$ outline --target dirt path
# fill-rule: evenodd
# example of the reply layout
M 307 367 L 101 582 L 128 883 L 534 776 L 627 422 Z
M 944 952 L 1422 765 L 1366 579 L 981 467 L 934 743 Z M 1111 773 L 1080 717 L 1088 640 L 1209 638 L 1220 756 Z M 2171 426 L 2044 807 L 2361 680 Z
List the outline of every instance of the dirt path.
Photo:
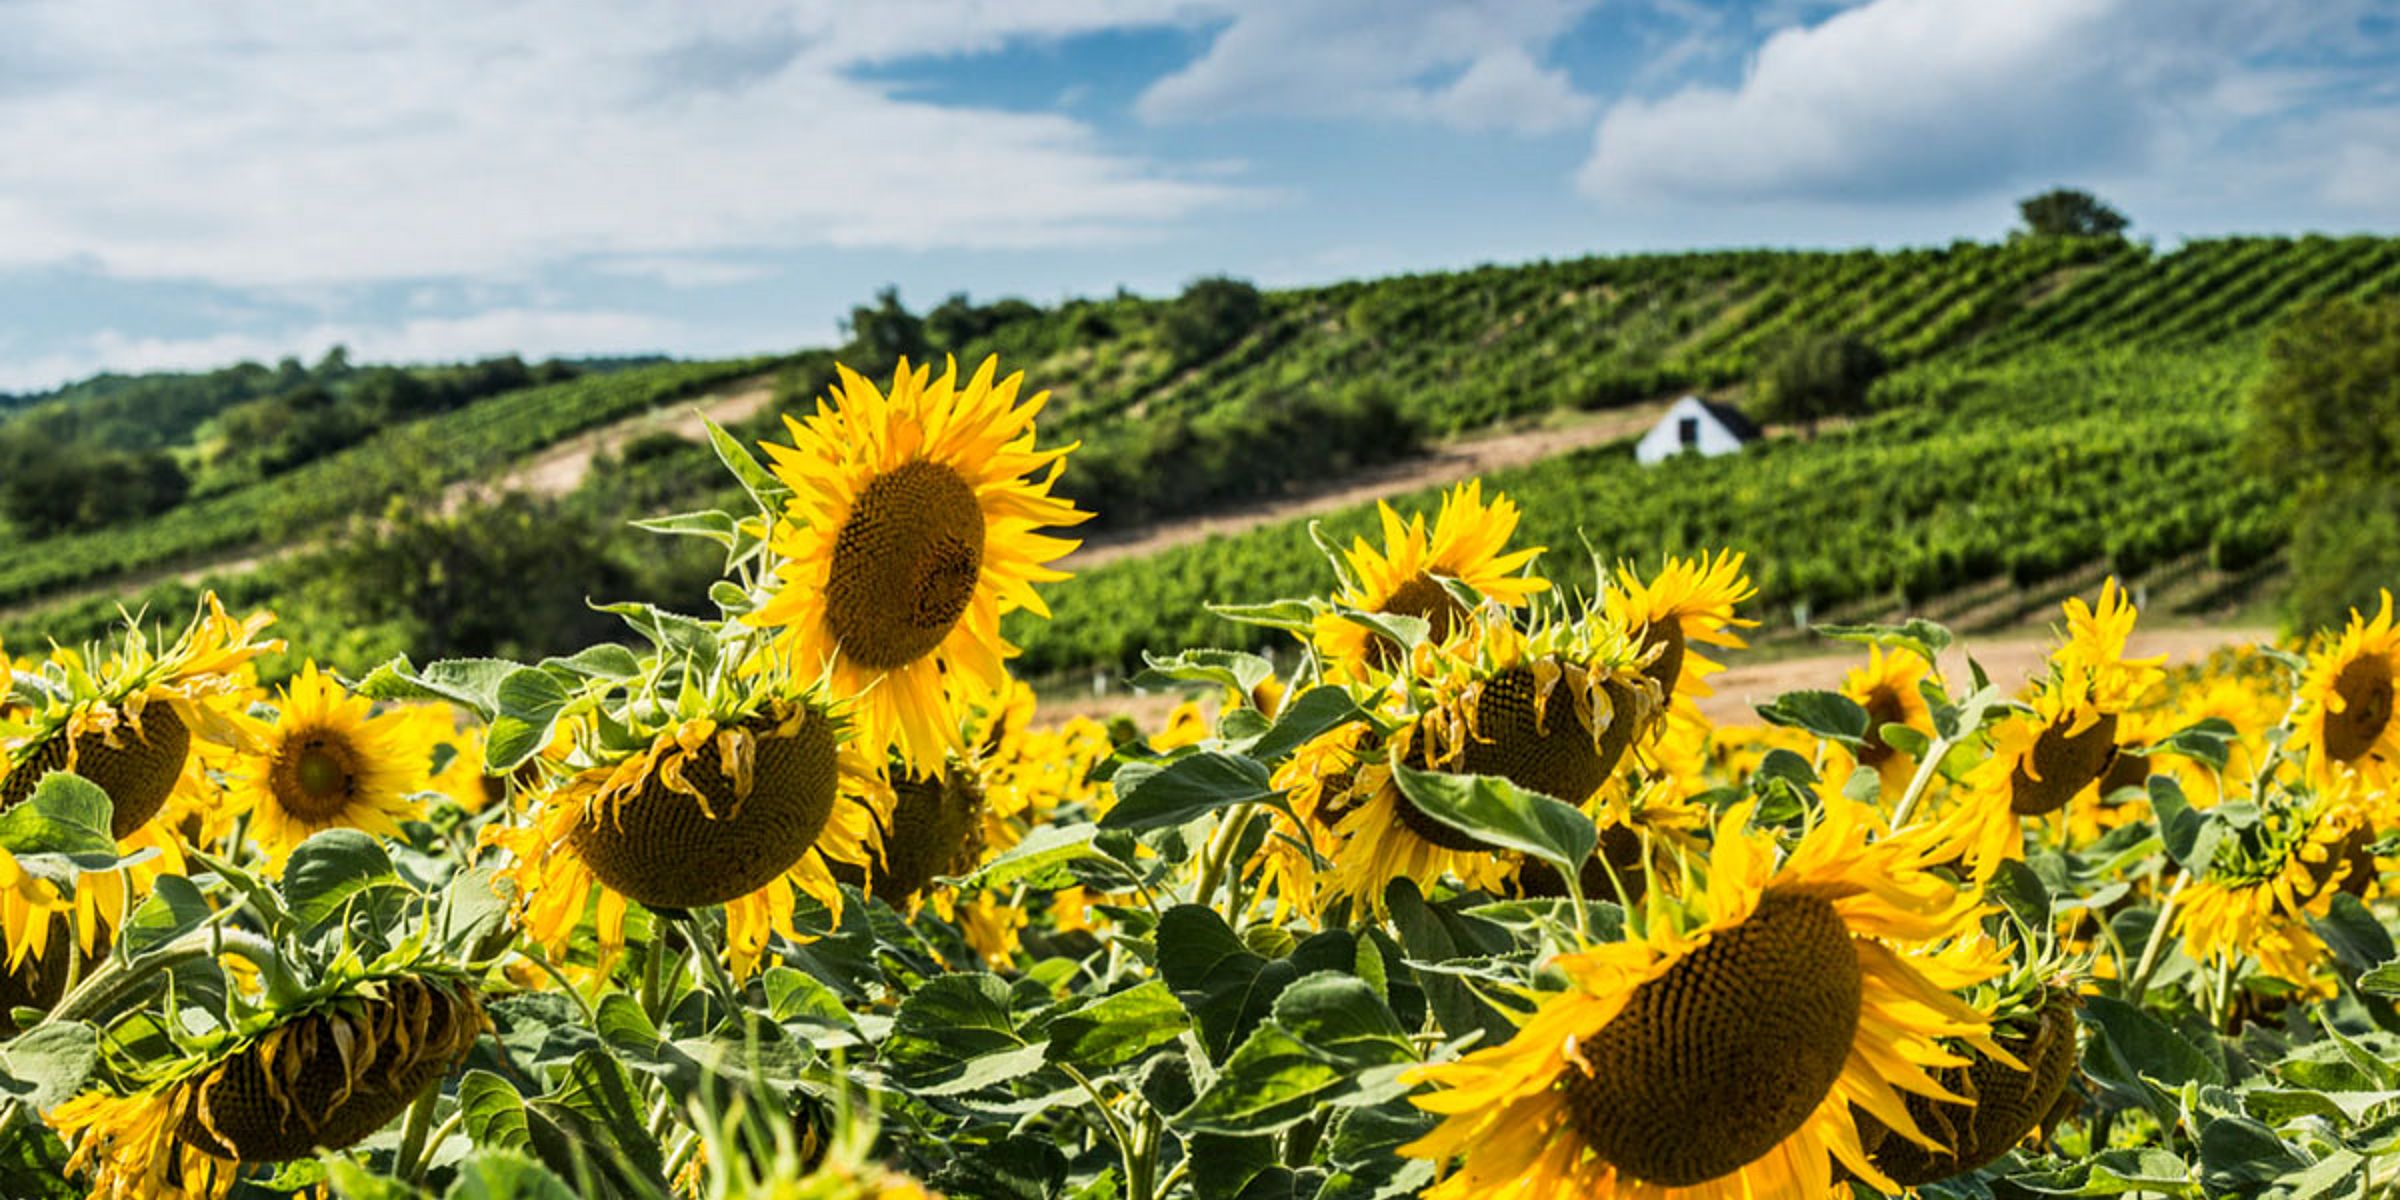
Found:
M 1085 570 L 1119 559 L 1142 556 L 1219 535 L 1238 534 L 1263 525 L 1344 508 L 1415 489 L 1444 485 L 1639 434 L 1656 421 L 1669 405 L 1664 401 L 1580 416 L 1571 422 L 1525 430 L 1473 436 L 1439 445 L 1426 454 L 1346 474 L 1318 489 L 1086 538 L 1083 547 L 1062 562 L 1068 570 Z
M 1793 690 L 1838 689 L 1844 673 L 1864 662 L 1867 650 L 1862 648 L 1745 664 L 1733 657 L 1726 670 L 1710 678 L 1716 694 L 1701 701 L 1702 711 L 1714 721 L 1731 724 L 1757 722 L 1754 705 Z M 1995 682 L 2016 683 L 2038 671 L 2055 644 L 2052 633 L 2044 630 L 1970 638 L 1964 647 L 1955 647 L 1943 656 L 1943 671 L 1957 686 L 1969 678 L 1965 657 L 1970 651 Z M 2165 655 L 2170 666 L 2194 663 L 2220 647 L 2273 640 L 2273 630 L 2244 628 L 2188 628 L 2139 631 L 2130 639 L 2127 652 L 2132 658 Z M 1089 716 L 1104 720 L 1119 715 L 1130 716 L 1144 731 L 1160 728 L 1180 696 L 1120 692 L 1105 696 L 1044 697 L 1039 710 L 1043 720 L 1062 720 L 1071 716 Z

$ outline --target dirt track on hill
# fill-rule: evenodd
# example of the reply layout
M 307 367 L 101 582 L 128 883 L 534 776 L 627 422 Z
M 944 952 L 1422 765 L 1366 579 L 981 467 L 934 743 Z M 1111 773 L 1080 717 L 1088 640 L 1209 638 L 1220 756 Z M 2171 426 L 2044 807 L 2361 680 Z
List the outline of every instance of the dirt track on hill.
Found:
M 1524 430 L 1473 436 L 1438 445 L 1427 453 L 1340 476 L 1324 486 L 1296 494 L 1224 508 L 1131 529 L 1093 535 L 1060 565 L 1070 570 L 1084 570 L 1124 558 L 1137 557 L 1219 535 L 1232 536 L 1260 526 L 1363 504 L 1406 491 L 1444 485 L 1639 434 L 1657 420 L 1669 403 L 1655 402 L 1580 416 L 1570 422 Z
M 1700 701 L 1703 713 L 1721 723 L 1756 722 L 1754 704 L 1794 690 L 1839 688 L 1843 674 L 1866 660 L 1866 648 L 1859 648 L 1758 662 L 1743 662 L 1731 655 L 1717 656 L 1733 665 L 1709 678 L 1715 694 Z M 2023 681 L 2039 669 L 2056 642 L 2047 630 L 1968 638 L 1943 657 L 1943 670 L 1956 687 L 1969 678 L 1965 657 L 1970 651 L 1996 683 Z M 2129 657 L 2165 656 L 2170 667 L 2198 661 L 2220 647 L 2272 641 L 2273 630 L 2249 628 L 2165 628 L 2137 632 L 2128 643 Z M 1157 729 L 1180 697 L 1162 694 L 1141 695 L 1123 692 L 1100 697 L 1044 697 L 1039 710 L 1044 721 L 1080 715 L 1106 719 L 1120 714 L 1130 716 L 1145 730 Z

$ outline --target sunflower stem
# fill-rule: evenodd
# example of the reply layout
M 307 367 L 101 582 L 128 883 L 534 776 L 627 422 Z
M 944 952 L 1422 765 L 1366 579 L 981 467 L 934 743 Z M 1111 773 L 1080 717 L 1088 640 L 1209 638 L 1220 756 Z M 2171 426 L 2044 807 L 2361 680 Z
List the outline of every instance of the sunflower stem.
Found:
M 1203 872 L 1195 890 L 1194 903 L 1213 906 L 1215 894 L 1229 867 L 1234 850 L 1256 807 L 1252 804 L 1243 804 L 1234 808 L 1214 835 L 1204 853 Z M 1234 913 L 1229 911 L 1224 914 L 1229 925 L 1234 923 Z
M 1890 827 L 1895 834 L 1904 828 L 1916 805 L 1928 789 L 1940 763 L 1954 746 L 1952 739 L 1937 734 L 1922 757 L 1894 811 Z
M 2150 931 L 2141 956 L 2132 975 L 2128 980 L 2124 999 L 2127 1003 L 2139 1006 L 2157 966 L 2183 890 L 2190 878 L 2188 873 L 2179 871 L 2163 902 L 2157 918 Z
M 663 965 L 666 954 L 666 942 L 664 922 L 654 922 L 648 947 L 640 997 L 641 1008 L 654 1024 L 661 1019 Z
M 161 972 L 228 950 L 258 965 L 270 984 L 290 981 L 272 943 L 254 932 L 222 929 L 219 922 L 230 917 L 242 907 L 237 905 L 211 918 L 210 922 L 135 959 L 107 962 L 91 972 L 51 1010 L 42 1022 L 97 1021 Z
M 1129 1200 L 1152 1200 L 1152 1194 L 1139 1188 L 1139 1159 L 1131 1137 L 1123 1124 L 1089 1077 L 1072 1064 L 1062 1061 L 1056 1065 L 1086 1092 L 1117 1148 L 1127 1179 Z
M 433 1114 L 441 1093 L 438 1081 L 428 1085 L 410 1105 L 394 1162 L 394 1176 L 413 1187 L 420 1184 L 425 1166 L 423 1161 Z

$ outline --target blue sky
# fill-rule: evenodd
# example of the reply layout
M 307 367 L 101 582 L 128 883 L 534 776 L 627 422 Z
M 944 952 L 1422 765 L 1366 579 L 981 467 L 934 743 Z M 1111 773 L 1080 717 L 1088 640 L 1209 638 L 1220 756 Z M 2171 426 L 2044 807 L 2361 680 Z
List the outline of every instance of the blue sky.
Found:
M 206 366 L 349 345 L 357 360 L 443 360 L 502 352 L 727 354 L 829 343 L 847 306 L 889 281 L 920 310 L 954 291 L 1046 301 L 1126 287 L 1155 294 L 1215 271 L 1282 285 L 1585 253 L 1737 245 L 1899 245 L 2002 236 L 2018 196 L 2060 182 L 2093 188 L 2161 242 L 2227 232 L 2400 231 L 2400 0 L 1769 0 L 1741 5 L 1682 0 L 885 0 L 879 3 L 485 0 L 380 6 L 0 0 L 0 390 L 35 390 L 98 370 Z

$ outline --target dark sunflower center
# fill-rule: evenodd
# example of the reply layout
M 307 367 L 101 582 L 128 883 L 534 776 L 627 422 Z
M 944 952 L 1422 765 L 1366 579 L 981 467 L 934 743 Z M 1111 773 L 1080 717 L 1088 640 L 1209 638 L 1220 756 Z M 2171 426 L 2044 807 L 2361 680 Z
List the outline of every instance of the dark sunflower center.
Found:
M 2041 815 L 2056 811 L 2109 770 L 2116 753 L 2114 738 L 2118 721 L 2114 714 L 2103 715 L 2081 733 L 2069 735 L 2074 718 L 2071 713 L 2042 730 L 2030 755 L 2032 768 L 2041 776 L 2037 781 L 2021 762 L 2011 774 L 2011 810 L 2020 815 Z
M 1862 1142 L 1874 1140 L 1868 1151 L 1877 1168 L 1905 1187 L 1930 1183 L 1979 1168 L 2000 1157 L 2034 1130 L 2060 1101 L 2077 1060 L 2076 1025 L 2072 1001 L 2058 994 L 2046 1005 L 2034 1030 L 1998 1036 L 1999 1043 L 2026 1066 L 2022 1069 L 2004 1065 L 1980 1051 L 1970 1051 L 1971 1066 L 1939 1068 L 1934 1077 L 1947 1089 L 1968 1099 L 1965 1103 L 1938 1100 L 1910 1093 L 1902 1097 L 1918 1128 L 1948 1148 L 1935 1151 L 1891 1133 L 1871 1116 L 1855 1110 Z
M 280 805 L 295 816 L 310 820 L 328 820 L 341 815 L 356 796 L 360 764 L 357 752 L 346 740 L 333 733 L 309 733 L 292 740 L 276 757 L 270 770 L 270 787 Z
M 1670 617 L 1650 623 L 1643 632 L 1643 649 L 1658 648 L 1658 655 L 1644 669 L 1644 673 L 1659 685 L 1662 696 L 1671 696 L 1680 677 L 1687 651 L 1687 642 L 1680 620 Z
M 903 667 L 937 648 L 962 616 L 975 594 L 985 543 L 984 517 L 971 487 L 951 467 L 919 460 L 877 477 L 863 489 L 836 538 L 826 592 L 827 620 L 844 654 L 867 667 L 886 670 Z
M 1420 572 L 1393 591 L 1376 612 L 1422 619 L 1428 623 L 1428 638 L 1435 643 L 1441 643 L 1450 636 L 1457 622 L 1468 615 L 1466 608 L 1431 574 Z M 1377 667 L 1387 667 L 1398 660 L 1399 650 L 1389 641 L 1377 635 L 1371 640 L 1369 653 Z
M 2326 714 L 2324 743 L 2327 754 L 2336 761 L 2353 762 L 2367 755 L 2385 730 L 2394 712 L 2394 675 L 2389 660 L 2379 655 L 2357 658 L 2345 666 L 2337 676 L 2333 688 L 2344 704 L 2343 712 Z
M 1518 786 L 1578 805 L 1605 783 L 1610 763 L 1604 761 L 1589 730 L 1579 720 L 1563 680 L 1537 714 L 1536 678 L 1531 667 L 1517 667 L 1497 674 L 1482 683 L 1470 701 L 1474 721 L 1456 760 L 1442 764 L 1443 769 L 1461 773 L 1502 776 Z M 1452 851 L 1490 849 L 1487 845 L 1424 814 L 1402 795 L 1397 805 L 1399 819 L 1413 834 Z M 1410 752 L 1410 765 L 1423 769 L 1422 742 Z
M 1717 933 L 1658 977 L 1636 989 L 1619 1015 L 1576 1047 L 1587 1070 L 1571 1062 L 1561 1075 L 1571 1125 L 1595 1153 L 1627 1175 L 1660 1186 L 1685 1187 L 1722 1177 L 1760 1158 L 1804 1124 L 1837 1082 L 1851 1049 L 1862 1005 L 1862 976 L 1847 928 L 1829 901 L 1807 893 L 1768 891 L 1747 921 Z
M 873 893 L 898 908 L 942 875 L 963 875 L 975 867 L 982 849 L 983 788 L 971 773 L 954 768 L 937 778 L 909 773 L 893 781 L 896 803 L 883 840 L 884 870 L 873 878 Z
M 1879 767 L 1898 752 L 1882 739 L 1880 731 L 1885 724 L 1904 723 L 1906 714 L 1902 698 L 1887 686 L 1878 686 L 1871 690 L 1862 706 L 1866 709 L 1869 719 L 1863 745 L 1857 756 L 1860 764 L 1871 767 Z

